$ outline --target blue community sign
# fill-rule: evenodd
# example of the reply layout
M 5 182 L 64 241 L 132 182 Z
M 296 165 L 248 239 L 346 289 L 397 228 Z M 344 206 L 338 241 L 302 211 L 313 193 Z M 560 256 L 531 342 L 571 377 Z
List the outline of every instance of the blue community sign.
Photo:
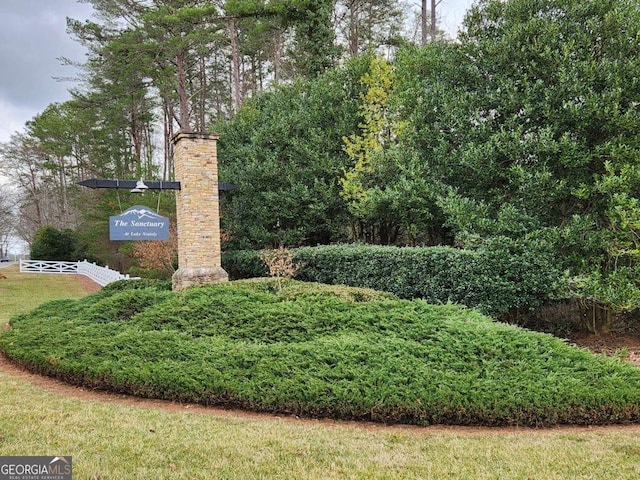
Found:
M 145 206 L 133 206 L 117 216 L 110 216 L 110 240 L 141 241 L 166 240 L 169 238 L 169 219 L 154 212 Z

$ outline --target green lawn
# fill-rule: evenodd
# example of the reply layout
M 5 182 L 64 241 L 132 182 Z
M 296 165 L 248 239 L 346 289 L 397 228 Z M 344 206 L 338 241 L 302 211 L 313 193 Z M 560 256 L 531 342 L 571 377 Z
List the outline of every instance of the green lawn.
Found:
M 201 412 L 186 405 L 175 405 L 177 412 L 155 407 L 137 406 L 73 399 L 35 387 L 28 382 L 0 372 L 0 452 L 4 455 L 72 455 L 74 460 L 74 478 L 83 479 L 329 479 L 544 479 L 640 479 L 640 427 L 561 428 L 546 430 L 524 429 L 501 430 L 431 427 L 373 427 L 369 424 L 308 421 L 268 416 L 263 418 Z M 39 300 L 77 296 L 79 287 L 70 282 L 66 291 L 51 284 L 64 281 L 61 277 L 24 275 L 39 280 L 28 287 Z M 10 283 L 25 280 L 11 275 L 9 281 L 0 280 L 0 298 L 4 318 L 9 317 L 5 293 Z
M 75 275 L 59 275 L 27 273 L 23 274 L 19 273 L 19 266 L 16 264 L 0 269 L 0 274 L 6 276 L 6 280 L 0 278 L 0 324 L 5 324 L 12 315 L 29 311 L 42 303 L 52 299 L 63 298 L 69 298 L 73 299 L 80 298 L 88 293 L 78 281 Z
M 513 430 L 468 430 L 460 428 L 377 428 L 349 423 L 326 423 L 267 417 L 262 419 L 190 412 L 186 405 L 177 412 L 169 412 L 160 408 L 134 407 L 102 402 L 71 399 L 33 387 L 27 382 L 0 373 L 0 449 L 3 455 L 73 455 L 75 479 L 231 479 L 390 479 L 497 479 L 547 480 L 566 479 L 632 480 L 640 477 L 640 430 L 636 426 L 595 429 Z

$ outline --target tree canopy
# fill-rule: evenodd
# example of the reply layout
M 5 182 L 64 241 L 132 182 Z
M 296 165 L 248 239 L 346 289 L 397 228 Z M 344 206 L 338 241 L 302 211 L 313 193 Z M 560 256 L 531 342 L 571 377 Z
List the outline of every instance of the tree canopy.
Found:
M 517 248 L 540 248 L 553 253 L 572 280 L 567 286 L 623 310 L 640 305 L 637 285 L 640 281 L 640 136 L 640 10 L 633 0 L 478 0 L 468 13 L 458 40 L 417 45 L 406 33 L 407 8 L 385 0 L 322 0 L 191 1 L 92 0 L 101 21 L 69 24 L 72 33 L 90 48 L 84 88 L 76 90 L 72 101 L 48 108 L 0 150 L 3 166 L 20 171 L 21 210 L 33 220 L 30 233 L 48 224 L 98 231 L 104 227 L 79 214 L 83 196 L 72 183 L 82 175 L 172 177 L 172 136 L 178 129 L 216 130 L 220 135 L 221 178 L 240 186 L 222 201 L 226 248 L 255 248 L 278 245 L 311 245 L 349 241 L 403 245 L 452 245 L 473 248 L 499 240 Z M 104 194 L 96 204 L 113 211 L 120 199 Z
M 357 127 L 332 123 L 331 143 L 337 163 L 329 177 L 342 169 L 340 197 L 331 199 L 351 227 L 350 239 L 379 243 L 415 244 L 446 243 L 473 247 L 498 236 L 552 250 L 583 291 L 625 309 L 637 304 L 615 298 L 614 292 L 636 290 L 638 280 L 639 196 L 640 126 L 640 9 L 632 1 L 486 0 L 475 5 L 465 20 L 465 29 L 457 43 L 439 42 L 424 47 L 406 46 L 389 63 L 375 56 L 352 90 L 360 99 L 350 114 L 357 116 Z M 248 131 L 256 127 L 272 146 L 282 139 L 282 148 L 265 150 L 257 148 L 255 131 L 231 149 L 249 148 L 251 160 L 242 163 L 245 174 L 257 168 L 273 172 L 274 183 L 260 184 L 259 196 L 267 198 L 282 181 L 283 158 L 292 158 L 289 148 L 300 141 L 316 152 L 321 148 L 308 141 L 309 135 L 282 130 L 283 119 L 295 118 L 297 125 L 304 125 L 289 107 L 295 97 L 311 95 L 314 88 L 307 84 L 302 89 L 280 90 L 277 96 L 263 98 L 225 126 L 226 135 L 240 125 Z M 286 223 L 265 224 L 279 214 L 263 212 L 253 225 L 261 225 L 266 240 L 285 227 L 290 232 L 305 230 L 309 217 L 295 213 Z M 278 212 L 296 211 L 275 198 L 271 203 Z M 291 161 L 299 168 L 307 164 L 296 154 Z M 336 150 L 336 138 L 343 138 L 342 151 Z M 311 239 L 293 235 L 293 244 Z M 238 212 L 230 202 L 227 212 L 232 216 Z M 247 124 L 244 115 L 250 113 L 255 122 Z M 264 116 L 277 108 L 278 118 Z M 221 150 L 224 163 L 229 146 Z M 252 228 L 245 218 L 243 229 Z M 332 84 L 323 78 L 325 89 Z

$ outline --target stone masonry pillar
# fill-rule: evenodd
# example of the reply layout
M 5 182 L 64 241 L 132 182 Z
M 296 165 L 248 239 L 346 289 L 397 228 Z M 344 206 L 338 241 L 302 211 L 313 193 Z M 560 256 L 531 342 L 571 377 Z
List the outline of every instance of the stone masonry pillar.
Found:
M 193 285 L 224 282 L 228 280 L 228 275 L 221 265 L 221 250 L 217 155 L 217 134 L 179 133 L 173 137 L 174 149 L 174 167 L 176 179 L 182 185 L 177 194 L 178 269 L 172 277 L 173 290 L 180 290 Z

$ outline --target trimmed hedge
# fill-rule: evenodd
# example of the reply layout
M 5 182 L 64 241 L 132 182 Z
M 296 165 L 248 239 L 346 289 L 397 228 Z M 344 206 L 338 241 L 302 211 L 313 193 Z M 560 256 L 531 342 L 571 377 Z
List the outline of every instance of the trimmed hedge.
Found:
M 549 257 L 538 251 L 519 249 L 505 243 L 496 242 L 481 250 L 465 250 L 448 247 L 420 247 L 406 248 L 367 245 L 342 245 L 299 248 L 295 250 L 294 260 L 303 265 L 296 275 L 296 280 L 361 287 L 390 292 L 404 299 L 423 299 L 430 303 L 458 303 L 477 309 L 486 314 L 498 317 L 514 309 L 528 309 L 537 307 L 550 298 L 559 277 L 559 272 Z M 237 279 L 266 276 L 268 272 L 261 260 L 259 251 L 242 251 L 223 253 L 223 266 L 232 279 Z
M 429 305 L 423 301 L 398 300 L 383 292 L 289 281 L 262 280 L 225 283 L 172 292 L 154 288 L 115 288 L 76 300 L 60 300 L 44 304 L 32 312 L 12 318 L 10 328 L 0 332 L 0 348 L 6 355 L 36 371 L 84 386 L 149 397 L 298 415 L 420 424 L 518 425 L 597 424 L 640 421 L 640 368 L 569 346 L 557 338 L 492 321 L 478 312 L 456 305 Z
M 261 251 L 257 250 L 237 250 L 235 251 L 227 251 L 222 253 L 222 266 L 229 276 L 229 280 L 240 280 L 244 279 L 265 277 L 269 275 L 269 271 L 266 265 L 261 258 Z
M 135 289 L 146 289 L 150 288 L 160 290 L 165 290 L 169 291 L 172 290 L 172 280 L 163 280 L 140 278 L 141 279 L 120 280 L 107 284 L 102 290 L 111 292 Z

